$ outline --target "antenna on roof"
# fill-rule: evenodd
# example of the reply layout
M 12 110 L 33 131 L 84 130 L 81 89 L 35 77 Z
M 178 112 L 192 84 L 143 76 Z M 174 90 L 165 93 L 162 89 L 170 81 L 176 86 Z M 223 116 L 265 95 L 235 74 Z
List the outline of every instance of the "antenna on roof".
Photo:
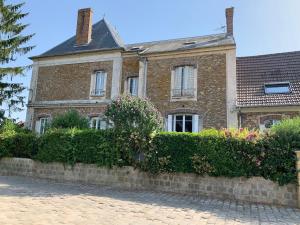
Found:
M 215 29 L 215 31 L 221 31 L 225 32 L 226 28 L 226 26 L 225 25 L 221 25 L 221 26 Z
M 103 19 L 105 19 L 105 15 L 106 16 L 104 12 L 103 17 Z

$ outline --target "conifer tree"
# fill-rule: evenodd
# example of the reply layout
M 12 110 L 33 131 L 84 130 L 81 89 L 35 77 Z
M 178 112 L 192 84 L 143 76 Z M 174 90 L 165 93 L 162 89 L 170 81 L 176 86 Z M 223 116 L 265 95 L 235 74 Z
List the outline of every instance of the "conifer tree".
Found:
M 15 4 L 5 4 L 5 0 L 0 0 L 0 112 L 0 123 L 4 116 L 5 107 L 9 114 L 15 111 L 21 111 L 24 104 L 24 98 L 25 98 L 22 94 L 25 88 L 22 83 L 14 82 L 14 77 L 19 76 L 25 76 L 25 72 L 31 67 L 27 65 L 23 66 L 13 66 L 14 62 L 16 61 L 18 56 L 21 56 L 29 52 L 34 46 L 27 45 L 28 41 L 31 39 L 34 34 L 27 35 L 23 35 L 24 31 L 29 24 L 22 24 L 21 20 L 29 14 L 22 12 L 22 7 L 25 3 Z

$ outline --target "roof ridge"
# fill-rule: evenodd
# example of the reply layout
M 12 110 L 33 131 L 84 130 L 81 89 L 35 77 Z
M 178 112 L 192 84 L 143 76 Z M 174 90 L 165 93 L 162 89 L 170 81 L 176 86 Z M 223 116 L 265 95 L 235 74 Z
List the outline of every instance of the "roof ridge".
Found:
M 287 54 L 300 53 L 300 50 L 296 50 L 298 51 L 293 51 L 283 52 L 275 53 L 263 54 L 248 56 L 240 56 L 235 58 L 240 59 L 253 58 L 257 58 L 256 57 L 258 58 L 260 57 L 271 56 L 283 55 Z
M 125 45 L 125 44 L 121 38 L 119 34 L 115 28 L 111 26 L 111 25 L 105 18 L 101 19 L 103 20 L 105 25 L 106 25 L 112 36 L 117 45 L 121 46 L 119 47 L 124 47 Z M 100 19 L 99 23 L 101 21 Z
M 136 45 L 147 44 L 151 44 L 165 42 L 169 42 L 183 40 L 189 39 L 202 38 L 214 36 L 219 36 L 224 35 L 224 37 L 226 37 L 226 33 L 216 33 L 218 34 L 213 34 L 200 36 L 196 36 L 180 38 L 167 39 L 155 41 L 142 42 L 126 44 L 126 48 L 128 46 Z

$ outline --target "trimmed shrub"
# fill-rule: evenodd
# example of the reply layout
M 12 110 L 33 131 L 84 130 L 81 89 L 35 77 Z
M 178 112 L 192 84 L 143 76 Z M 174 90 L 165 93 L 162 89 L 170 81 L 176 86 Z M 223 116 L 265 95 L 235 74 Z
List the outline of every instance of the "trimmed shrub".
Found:
M 16 124 L 9 120 L 6 120 L 3 124 L 0 129 L 0 158 L 3 157 L 12 157 L 31 158 L 36 154 L 37 150 L 37 139 L 36 135 L 28 130 L 21 128 Z
M 84 130 L 80 130 L 73 128 L 75 129 L 57 129 L 48 131 L 47 133 L 40 137 L 39 142 L 39 150 L 36 159 L 37 159 L 43 162 L 60 162 L 72 165 L 76 163 L 92 163 L 96 164 L 100 166 L 106 166 L 110 167 L 122 163 L 119 159 L 118 154 L 114 147 L 112 136 L 110 131 L 106 131 Z
M 69 110 L 68 112 L 55 116 L 51 122 L 50 127 L 51 128 L 65 129 L 72 128 L 85 129 L 89 128 L 89 120 L 78 113 L 78 111 L 74 110 Z
M 144 168 L 152 172 L 182 172 L 197 173 L 202 175 L 207 174 L 215 176 L 227 176 L 231 177 L 242 176 L 252 176 L 258 174 L 257 161 L 258 160 L 260 151 L 256 147 L 255 140 L 249 140 L 246 138 L 227 137 L 226 134 L 231 131 L 219 131 L 212 129 L 201 132 L 198 134 L 189 133 L 163 132 L 156 135 L 153 140 L 153 150 L 147 153 Z

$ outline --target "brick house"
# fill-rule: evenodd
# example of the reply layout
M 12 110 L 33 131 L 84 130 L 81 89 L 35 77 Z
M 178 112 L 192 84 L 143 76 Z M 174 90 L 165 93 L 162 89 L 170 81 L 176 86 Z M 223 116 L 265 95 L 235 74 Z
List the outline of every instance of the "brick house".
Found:
M 27 126 L 41 133 L 44 129 L 46 123 L 55 115 L 66 111 L 72 108 L 77 110 L 83 115 L 90 118 L 92 128 L 105 129 L 109 124 L 103 115 L 107 105 L 116 97 L 124 93 L 136 96 L 149 98 L 157 107 L 165 119 L 165 128 L 169 131 L 178 131 L 197 132 L 204 128 L 240 127 L 244 126 L 264 128 L 284 117 L 298 115 L 300 108 L 300 94 L 297 88 L 300 81 L 300 53 L 288 53 L 240 58 L 236 58 L 236 46 L 233 35 L 233 8 L 226 9 L 226 19 L 227 29 L 226 33 L 195 37 L 132 44 L 126 45 L 112 26 L 104 18 L 92 26 L 92 9 L 79 9 L 78 14 L 76 35 L 39 56 L 31 57 L 33 61 L 33 67 L 26 121 Z

